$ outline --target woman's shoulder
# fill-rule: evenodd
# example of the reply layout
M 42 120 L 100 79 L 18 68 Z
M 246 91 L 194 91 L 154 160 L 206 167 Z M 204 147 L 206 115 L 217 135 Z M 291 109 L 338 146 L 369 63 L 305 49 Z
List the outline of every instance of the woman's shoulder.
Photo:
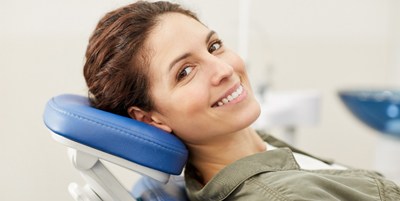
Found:
M 234 200 L 296 200 L 300 199 L 305 200 L 336 200 L 361 200 L 365 201 L 374 200 L 400 200 L 400 189 L 396 184 L 381 177 L 373 172 L 362 170 L 351 169 L 347 170 L 332 170 L 310 171 L 299 170 L 291 171 L 283 171 L 267 172 L 253 176 L 242 183 L 230 196 Z

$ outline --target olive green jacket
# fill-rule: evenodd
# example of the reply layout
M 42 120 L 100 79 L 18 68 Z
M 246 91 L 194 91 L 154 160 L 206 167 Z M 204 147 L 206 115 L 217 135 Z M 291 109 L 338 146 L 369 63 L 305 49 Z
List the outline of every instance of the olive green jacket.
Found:
M 231 164 L 222 170 L 216 175 L 204 186 L 194 179 L 194 170 L 188 166 L 185 171 L 185 176 L 187 192 L 191 201 L 208 201 L 231 200 L 254 201 L 290 201 L 299 200 L 328 201 L 332 200 L 339 201 L 375 201 L 379 200 L 386 201 L 400 201 L 400 191 L 399 186 L 392 182 L 385 179 L 378 174 L 370 171 L 354 169 L 338 170 L 305 170 L 301 169 L 295 160 L 292 151 L 315 157 L 296 149 L 269 135 L 264 134 L 260 134 L 265 141 L 274 146 L 281 148 L 252 155 L 239 160 Z M 331 161 L 321 160 L 329 164 Z

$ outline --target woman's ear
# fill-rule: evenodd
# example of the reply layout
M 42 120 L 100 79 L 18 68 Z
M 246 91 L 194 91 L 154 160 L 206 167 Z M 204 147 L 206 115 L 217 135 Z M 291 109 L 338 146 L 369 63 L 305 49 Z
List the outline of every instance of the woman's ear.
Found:
M 130 117 L 138 121 L 140 121 L 156 127 L 170 133 L 172 132 L 172 130 L 169 126 L 165 124 L 157 118 L 153 112 L 147 112 L 135 106 L 132 106 L 128 108 L 128 113 Z

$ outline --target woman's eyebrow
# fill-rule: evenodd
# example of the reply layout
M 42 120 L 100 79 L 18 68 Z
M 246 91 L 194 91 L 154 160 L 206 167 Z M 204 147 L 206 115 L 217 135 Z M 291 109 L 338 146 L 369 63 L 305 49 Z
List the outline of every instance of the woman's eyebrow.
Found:
M 208 34 L 206 38 L 205 44 L 206 43 L 208 43 L 211 37 L 215 34 L 216 34 L 216 32 L 212 30 L 208 33 Z
M 172 69 L 175 64 L 184 59 L 191 56 L 193 54 L 189 53 L 186 53 L 184 54 L 172 61 L 169 67 L 169 71 Z
M 184 59 L 191 56 L 193 54 L 189 53 L 186 53 L 182 55 L 172 61 L 169 66 L 169 72 L 175 64 Z M 216 34 L 216 32 L 212 30 L 207 34 L 205 42 L 207 44 L 212 36 L 215 34 Z

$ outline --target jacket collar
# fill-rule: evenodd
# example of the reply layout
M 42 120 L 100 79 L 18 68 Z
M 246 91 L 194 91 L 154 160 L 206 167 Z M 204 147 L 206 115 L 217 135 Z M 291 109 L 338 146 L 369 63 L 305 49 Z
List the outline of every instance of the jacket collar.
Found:
M 261 131 L 258 131 L 259 136 L 266 142 L 276 147 L 286 147 L 293 151 L 294 152 L 298 153 L 314 158 L 330 165 L 334 163 L 334 161 L 330 159 L 322 158 L 318 157 L 303 151 L 286 143 L 285 142 L 278 139 L 271 135 L 265 133 Z
M 232 192 L 242 183 L 251 177 L 258 174 L 266 172 L 270 172 L 290 170 L 299 170 L 300 168 L 295 159 L 292 151 L 312 157 L 322 161 L 328 164 L 332 164 L 333 161 L 319 158 L 298 149 L 268 134 L 258 131 L 259 136 L 266 142 L 278 148 L 270 151 L 263 152 L 246 157 L 234 162 L 223 169 L 218 173 L 204 186 L 194 178 L 196 178 L 194 169 L 188 165 L 185 170 L 185 175 L 186 185 L 189 196 L 194 200 L 208 200 L 213 201 L 225 199 Z
M 204 186 L 191 176 L 193 172 L 189 169 L 185 169 L 186 185 L 190 194 L 189 196 L 195 200 L 211 200 L 209 201 L 223 200 L 241 184 L 248 179 L 253 176 L 261 173 L 268 172 L 292 170 L 299 170 L 299 166 L 295 160 L 291 150 L 288 148 L 279 148 L 277 149 L 260 153 L 249 156 L 236 161 L 223 169 L 217 174 Z

